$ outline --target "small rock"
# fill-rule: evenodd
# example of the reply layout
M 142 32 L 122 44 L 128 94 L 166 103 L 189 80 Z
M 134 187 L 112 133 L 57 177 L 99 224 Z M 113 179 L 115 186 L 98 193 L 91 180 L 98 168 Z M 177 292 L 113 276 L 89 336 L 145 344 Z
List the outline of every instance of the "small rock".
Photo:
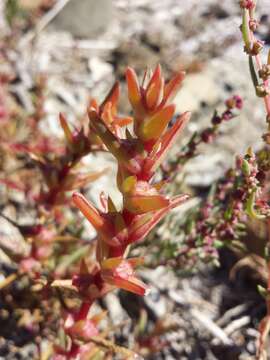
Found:
M 70 0 L 64 8 L 60 12 L 52 22 L 53 27 L 59 30 L 63 31 L 67 31 L 77 37 L 92 37 L 101 32 L 105 30 L 112 19 L 112 0 Z
M 111 77 L 113 72 L 113 69 L 111 65 L 97 57 L 94 57 L 89 60 L 89 67 L 91 72 L 92 78 L 94 82 L 97 82 L 109 76 Z
M 144 300 L 146 304 L 151 310 L 153 312 L 157 319 L 162 317 L 166 315 L 167 312 L 168 314 L 168 306 L 167 302 L 164 297 L 160 294 L 159 290 L 152 287 L 150 292 L 148 296 L 145 296 Z
M 28 248 L 23 237 L 17 228 L 8 221 L 5 219 L 0 217 L 0 247 L 7 255 L 14 256 L 21 256 L 26 254 Z
M 106 308 L 107 306 L 110 316 L 110 317 L 115 325 L 120 323 L 127 318 L 127 315 L 120 302 L 118 297 L 113 293 L 111 292 L 112 293 L 108 293 L 105 298 Z

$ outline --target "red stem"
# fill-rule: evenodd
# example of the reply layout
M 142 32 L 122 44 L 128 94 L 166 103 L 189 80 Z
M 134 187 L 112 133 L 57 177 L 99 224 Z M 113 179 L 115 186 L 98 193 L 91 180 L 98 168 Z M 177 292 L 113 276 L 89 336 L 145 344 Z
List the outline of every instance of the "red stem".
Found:
M 92 304 L 92 302 L 83 302 L 81 305 L 79 312 L 76 315 L 75 320 L 78 321 L 86 319 L 89 311 Z

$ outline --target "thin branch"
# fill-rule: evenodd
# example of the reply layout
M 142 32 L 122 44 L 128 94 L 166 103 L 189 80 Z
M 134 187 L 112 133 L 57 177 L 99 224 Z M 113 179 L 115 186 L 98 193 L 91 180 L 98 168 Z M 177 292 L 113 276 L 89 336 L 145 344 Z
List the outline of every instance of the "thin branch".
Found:
M 30 30 L 21 40 L 19 44 L 19 47 L 24 47 L 36 37 L 40 32 L 44 30 L 44 28 L 48 26 L 48 25 L 62 10 L 68 3 L 71 0 L 59 0 L 52 8 L 52 9 L 47 12 L 40 20 L 37 24 L 34 30 Z

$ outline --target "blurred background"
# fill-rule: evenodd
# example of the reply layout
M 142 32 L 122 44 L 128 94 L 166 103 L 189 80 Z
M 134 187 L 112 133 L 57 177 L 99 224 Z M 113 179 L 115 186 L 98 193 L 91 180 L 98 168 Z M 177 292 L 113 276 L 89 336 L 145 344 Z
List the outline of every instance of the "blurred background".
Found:
M 27 114 L 33 114 L 36 104 L 32 95 L 37 83 L 43 82 L 41 132 L 47 135 L 64 138 L 58 120 L 58 112 L 63 112 L 74 126 L 85 114 L 87 103 L 90 97 L 102 100 L 116 79 L 121 80 L 122 88 L 120 112 L 129 114 L 130 108 L 125 95 L 124 73 L 127 66 L 132 66 L 142 78 L 145 68 L 151 68 L 160 63 L 167 78 L 179 70 L 185 70 L 187 75 L 184 85 L 175 100 L 178 114 L 188 110 L 192 112 L 192 119 L 179 143 L 184 143 L 194 131 L 198 131 L 208 125 L 214 109 L 224 109 L 224 101 L 233 94 L 239 94 L 244 100 L 244 108 L 236 119 L 225 124 L 220 135 L 211 145 L 207 144 L 200 148 L 200 154 L 184 167 L 185 185 L 197 196 L 201 195 L 233 165 L 237 153 L 243 153 L 250 145 L 256 150 L 262 146 L 261 135 L 265 126 L 264 113 L 260 100 L 256 98 L 249 74 L 247 58 L 244 52 L 239 28 L 241 18 L 238 1 L 198 0 L 34 0 L 0 0 L 0 75 L 11 79 L 3 91 L 10 109 L 22 109 Z M 103 304 L 108 310 L 114 326 L 120 326 L 116 340 L 127 347 L 133 341 L 128 332 L 130 327 L 124 323 L 129 319 L 143 318 L 144 312 L 138 314 L 138 309 L 144 309 L 151 323 L 172 315 L 177 321 L 177 330 L 172 329 L 165 334 L 165 342 L 154 355 L 148 352 L 145 359 L 251 359 L 255 353 L 255 344 L 259 333 L 255 329 L 264 311 L 263 301 L 259 298 L 248 274 L 250 269 L 233 281 L 229 278 L 231 254 L 224 252 L 223 256 L 225 265 L 217 270 L 202 267 L 195 275 L 190 272 L 186 275 L 169 272 L 164 266 L 142 271 L 143 276 L 152 285 L 151 295 L 143 300 L 129 295 L 110 293 Z M 29 339 L 17 334 L 13 336 L 6 334 L 0 328 L 0 359 L 25 359 L 34 358 L 35 346 Z M 100 190 L 111 194 L 116 203 L 121 201 L 111 176 L 104 176 L 87 188 L 87 196 L 97 204 Z M 270 0 L 259 0 L 257 13 L 261 24 L 258 37 L 270 47 Z M 92 170 L 100 170 L 109 167 L 112 175 L 116 172 L 115 165 L 111 157 L 103 154 L 88 157 L 84 160 L 85 166 Z M 84 237 L 93 236 L 93 230 L 85 223 Z M 218 322 L 221 333 L 209 321 Z M 8 238 L 10 229 L 6 228 L 3 231 Z
M 101 100 L 116 78 L 124 81 L 124 69 L 130 64 L 141 76 L 146 68 L 153 68 L 157 63 L 161 63 L 166 77 L 182 68 L 188 72 L 184 87 L 175 101 L 179 112 L 190 110 L 193 114 L 192 121 L 188 127 L 191 132 L 205 125 L 214 107 L 218 107 L 231 94 L 239 93 L 247 102 L 242 116 L 236 121 L 229 124 L 215 146 L 220 147 L 220 151 L 203 155 L 190 164 L 198 170 L 197 175 L 188 169 L 188 181 L 193 185 L 208 185 L 222 173 L 224 169 L 232 164 L 232 154 L 245 150 L 249 144 L 257 141 L 263 125 L 262 118 L 262 110 L 257 104 L 249 78 L 246 57 L 242 50 L 241 35 L 239 30 L 240 14 L 238 2 L 233 0 L 222 2 L 208 0 L 204 1 L 191 0 L 187 2 L 170 0 L 162 1 L 135 0 L 131 1 L 117 0 L 113 1 L 105 0 L 96 1 L 84 0 L 57 1 L 49 0 L 10 0 L 8 4 L 8 18 L 4 17 L 3 10 L 0 24 L 2 36 L 8 37 L 10 46 L 4 53 L 9 62 L 2 60 L 1 71 L 9 73 L 16 78 L 12 90 L 20 99 L 27 111 L 32 111 L 31 97 L 28 90 L 32 87 L 36 77 L 42 75 L 46 77 L 45 117 L 43 123 L 43 130 L 58 133 L 59 127 L 56 118 L 60 110 L 68 114 L 71 119 L 85 113 L 85 104 L 91 95 Z M 260 0 L 258 4 L 258 12 L 261 22 L 259 37 L 269 45 L 269 4 L 267 0 Z M 121 111 L 130 111 L 125 101 L 125 86 L 122 94 Z M 2 10 L 6 1 L 2 1 Z

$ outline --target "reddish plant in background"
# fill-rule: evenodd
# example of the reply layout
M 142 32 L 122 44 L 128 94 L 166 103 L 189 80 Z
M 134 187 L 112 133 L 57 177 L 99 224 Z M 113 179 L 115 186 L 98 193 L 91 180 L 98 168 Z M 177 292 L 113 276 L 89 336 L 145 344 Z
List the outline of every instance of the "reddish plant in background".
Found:
M 240 1 L 240 6 L 242 9 L 242 23 L 241 28 L 244 44 L 244 51 L 249 55 L 249 64 L 251 76 L 257 96 L 263 98 L 266 111 L 266 120 L 268 128 L 267 132 L 262 136 L 266 146 L 261 156 L 262 159 L 260 171 L 261 177 L 266 178 L 270 168 L 269 156 L 270 132 L 270 90 L 269 86 L 270 70 L 270 51 L 268 52 L 267 63 L 264 64 L 262 60 L 261 53 L 264 47 L 264 43 L 260 40 L 257 39 L 254 32 L 259 27 L 259 23 L 255 17 L 256 1 Z M 266 359 L 267 355 L 266 345 L 268 336 L 270 329 L 270 271 L 269 248 L 269 243 L 266 250 L 266 259 L 268 271 L 268 278 L 267 289 L 265 289 L 265 294 L 267 313 L 263 320 L 261 321 L 259 329 L 260 331 L 260 336 L 257 357 L 261 360 Z M 262 193 L 262 189 L 256 186 L 257 184 L 253 182 L 250 186 L 249 192 L 251 193 L 249 201 L 253 208 L 255 203 L 259 204 L 258 206 L 259 210 L 264 210 L 265 206 L 268 207 L 269 196 L 268 195 L 266 201 L 260 201 L 260 197 Z M 270 228 L 269 209 L 267 212 L 263 211 L 263 214 L 259 217 L 265 217 L 269 228 Z
M 38 268 L 52 256 L 55 243 L 59 240 L 66 237 L 59 234 L 59 228 L 64 230 L 66 220 L 60 205 L 67 203 L 67 193 L 75 189 L 84 187 L 90 182 L 95 180 L 105 173 L 107 169 L 88 173 L 81 171 L 80 161 L 84 157 L 97 151 L 104 151 L 105 147 L 90 128 L 88 123 L 84 121 L 80 128 L 71 129 L 64 115 L 60 113 L 60 123 L 65 135 L 66 145 L 62 146 L 55 138 L 54 141 L 41 133 L 37 125 L 42 116 L 42 96 L 45 84 L 43 80 L 38 82 L 37 89 L 39 99 L 36 112 L 26 119 L 26 123 L 29 127 L 29 137 L 24 141 L 18 141 L 8 135 L 11 126 L 12 114 L 10 116 L 10 121 L 2 124 L 2 132 L 1 147 L 9 156 L 25 157 L 31 166 L 23 166 L 17 171 L 7 176 L 3 173 L 0 183 L 5 184 L 7 188 L 23 193 L 25 198 L 34 209 L 36 213 L 36 223 L 25 226 L 21 226 L 2 214 L 8 220 L 17 227 L 23 235 L 30 243 L 30 249 L 27 254 L 20 259 L 20 269 L 24 271 Z M 108 97 L 100 107 L 100 115 L 109 126 L 117 126 L 118 129 L 130 123 L 131 117 L 122 118 L 116 116 L 119 93 L 119 85 L 117 82 L 112 90 L 112 97 Z M 63 252 L 69 252 L 66 244 L 62 241 Z M 48 225 L 52 220 L 53 218 L 56 226 Z M 93 98 L 90 103 L 95 106 L 96 102 Z M 33 181 L 39 176 L 39 182 Z

